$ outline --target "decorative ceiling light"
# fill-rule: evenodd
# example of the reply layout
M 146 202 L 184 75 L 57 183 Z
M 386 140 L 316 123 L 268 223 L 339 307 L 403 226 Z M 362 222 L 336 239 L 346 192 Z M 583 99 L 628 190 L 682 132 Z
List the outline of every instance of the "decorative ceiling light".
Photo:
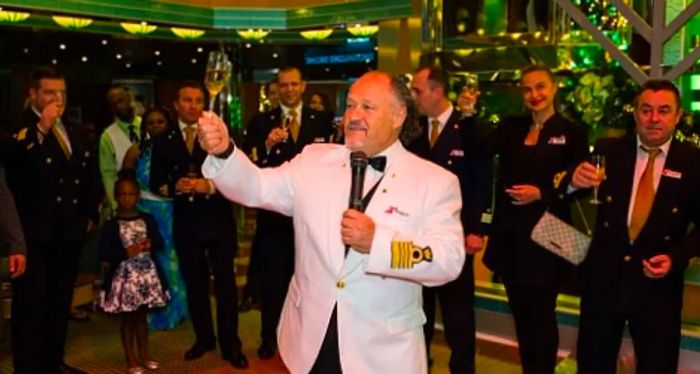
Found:
M 195 39 L 200 37 L 204 35 L 205 34 L 205 30 L 196 29 L 182 28 L 172 27 L 171 30 L 177 37 L 184 39 Z
M 88 26 L 92 24 L 93 20 L 89 18 L 70 17 L 64 16 L 58 16 L 54 15 L 52 18 L 56 24 L 62 27 L 70 29 L 80 29 Z
M 30 17 L 30 13 L 25 12 L 21 12 L 11 11 L 0 10 L 0 22 L 12 23 L 16 23 L 21 22 L 25 20 Z
M 140 23 L 134 23 L 124 22 L 120 23 L 121 27 L 126 31 L 131 34 L 140 35 L 145 35 L 151 33 L 157 29 L 157 26 L 151 25 L 144 21 Z
M 241 38 L 248 40 L 260 40 L 266 37 L 270 32 L 269 30 L 257 29 L 249 29 L 245 30 L 236 30 L 236 31 Z
M 327 38 L 333 33 L 333 29 L 319 29 L 315 30 L 311 30 L 301 31 L 300 34 L 303 38 L 308 39 L 306 40 L 317 41 L 322 40 Z
M 367 25 L 355 24 L 355 25 L 347 27 L 347 31 L 353 35 L 357 37 L 368 37 L 373 35 L 377 33 L 380 27 L 376 25 Z

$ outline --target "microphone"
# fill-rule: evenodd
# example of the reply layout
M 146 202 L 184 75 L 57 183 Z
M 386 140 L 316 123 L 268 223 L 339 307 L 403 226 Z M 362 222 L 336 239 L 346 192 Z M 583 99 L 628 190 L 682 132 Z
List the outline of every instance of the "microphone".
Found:
M 360 211 L 364 211 L 363 196 L 363 189 L 366 170 L 368 163 L 368 157 L 364 152 L 360 151 L 351 152 L 350 159 L 352 174 L 352 179 L 349 203 L 349 208 L 351 208 Z

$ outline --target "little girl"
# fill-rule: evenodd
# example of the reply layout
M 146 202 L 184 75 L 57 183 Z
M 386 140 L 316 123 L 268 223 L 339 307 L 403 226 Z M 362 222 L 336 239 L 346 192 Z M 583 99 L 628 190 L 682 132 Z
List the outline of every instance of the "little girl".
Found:
M 99 302 L 102 309 L 109 313 L 119 313 L 121 317 L 121 338 L 130 374 L 142 374 L 145 368 L 152 370 L 158 369 L 159 363 L 151 359 L 147 351 L 147 309 L 165 306 L 169 298 L 149 251 L 159 251 L 164 245 L 153 216 L 140 212 L 135 208 L 140 196 L 138 184 L 134 176 L 122 171 L 115 184 L 114 192 L 117 205 L 115 217 L 105 223 L 102 229 L 99 249 L 101 258 L 109 264 Z M 134 340 L 138 348 L 138 360 L 134 350 Z

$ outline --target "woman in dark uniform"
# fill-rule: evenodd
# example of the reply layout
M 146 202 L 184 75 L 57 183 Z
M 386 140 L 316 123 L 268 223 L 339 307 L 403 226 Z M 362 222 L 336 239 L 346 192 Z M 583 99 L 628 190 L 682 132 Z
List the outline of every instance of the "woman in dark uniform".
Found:
M 494 215 L 491 241 L 484 257 L 485 264 L 502 277 L 515 323 L 524 374 L 537 373 L 549 374 L 554 372 L 558 343 L 558 331 L 555 310 L 558 287 L 564 277 L 574 269 L 567 262 L 534 243 L 530 237 L 532 229 L 543 214 L 547 210 L 565 220 L 570 221 L 568 201 L 555 195 L 555 189 L 562 177 L 588 156 L 587 140 L 585 128 L 566 119 L 556 112 L 554 103 L 557 91 L 556 81 L 548 66 L 542 65 L 531 65 L 523 70 L 520 86 L 524 102 L 530 113 L 524 116 L 505 119 L 496 131 L 491 134 L 485 143 L 488 155 L 499 154 L 500 170 L 496 192 L 496 207 Z

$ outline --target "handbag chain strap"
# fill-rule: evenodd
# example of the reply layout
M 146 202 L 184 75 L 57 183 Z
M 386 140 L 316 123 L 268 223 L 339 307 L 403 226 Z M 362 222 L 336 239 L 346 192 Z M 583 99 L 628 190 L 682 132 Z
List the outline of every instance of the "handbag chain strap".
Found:
M 591 237 L 592 233 L 592 232 L 589 225 L 587 220 L 584 214 L 578 198 L 574 198 L 577 208 L 581 218 L 586 230 L 586 234 Z

